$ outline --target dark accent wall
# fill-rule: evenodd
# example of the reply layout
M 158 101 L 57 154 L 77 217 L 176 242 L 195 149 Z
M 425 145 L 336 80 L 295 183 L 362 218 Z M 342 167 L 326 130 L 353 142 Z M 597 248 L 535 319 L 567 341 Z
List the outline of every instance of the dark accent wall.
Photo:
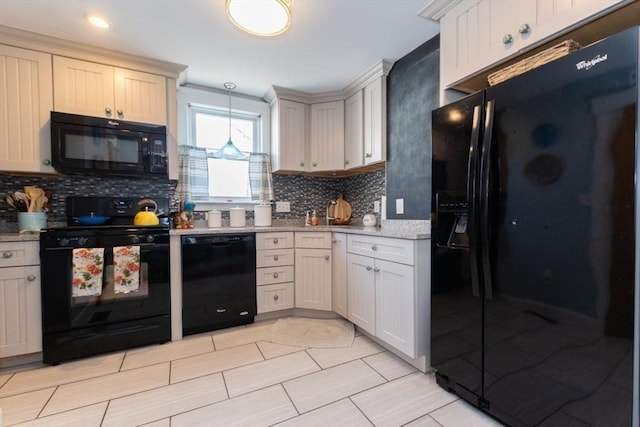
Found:
M 430 219 L 431 181 L 431 111 L 439 106 L 439 35 L 420 46 L 395 63 L 388 76 L 387 109 L 388 113 L 387 132 L 386 197 L 386 215 L 388 219 L 424 220 Z M 396 199 L 404 199 L 404 215 L 396 214 Z

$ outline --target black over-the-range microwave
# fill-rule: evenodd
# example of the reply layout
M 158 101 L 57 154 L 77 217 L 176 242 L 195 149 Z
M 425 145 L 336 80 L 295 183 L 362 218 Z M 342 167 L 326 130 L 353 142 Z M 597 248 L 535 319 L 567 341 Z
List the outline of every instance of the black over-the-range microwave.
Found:
M 52 165 L 57 172 L 77 174 L 79 173 L 103 176 L 167 176 L 167 157 L 166 126 L 147 124 L 56 112 L 51 112 L 51 143 Z

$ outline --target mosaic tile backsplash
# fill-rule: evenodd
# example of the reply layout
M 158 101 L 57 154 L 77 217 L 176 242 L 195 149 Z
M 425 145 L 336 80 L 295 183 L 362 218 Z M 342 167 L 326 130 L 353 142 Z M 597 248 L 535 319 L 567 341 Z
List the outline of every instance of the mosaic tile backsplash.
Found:
M 17 232 L 17 214 L 5 201 L 6 194 L 22 189 L 26 185 L 33 185 L 54 191 L 49 204 L 48 223 L 56 225 L 66 222 L 66 197 L 72 195 L 79 196 L 128 197 L 169 197 L 171 211 L 178 211 L 179 201 L 174 197 L 176 182 L 155 177 L 147 179 L 103 178 L 88 176 L 22 176 L 0 175 L 0 232 Z M 285 220 L 292 219 L 303 219 L 306 212 L 316 210 L 319 218 L 323 219 L 328 201 L 335 200 L 341 192 L 344 199 L 351 204 L 353 221 L 357 223 L 365 213 L 373 212 L 374 201 L 379 200 L 385 193 L 385 170 L 350 177 L 330 178 L 278 175 L 273 176 L 275 198 L 279 201 L 289 201 L 291 209 L 290 213 L 276 213 L 273 208 L 273 218 Z M 196 213 L 196 219 L 204 219 L 204 213 Z M 252 220 L 252 212 L 247 212 L 247 218 Z

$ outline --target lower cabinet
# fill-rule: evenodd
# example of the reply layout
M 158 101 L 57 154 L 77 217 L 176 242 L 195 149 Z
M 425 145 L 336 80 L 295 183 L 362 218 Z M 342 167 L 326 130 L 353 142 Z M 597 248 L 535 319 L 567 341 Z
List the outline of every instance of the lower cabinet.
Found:
M 331 232 L 300 232 L 295 234 L 295 304 L 296 308 L 301 308 L 330 311 L 332 310 L 332 265 Z
M 38 241 L 28 242 L 9 242 L 0 244 L 0 358 L 22 355 L 41 351 L 42 347 L 40 287 L 39 246 Z
M 256 233 L 256 288 L 257 310 L 258 314 L 294 308 L 294 263 L 293 232 L 275 232 L 271 233 Z
M 332 275 L 331 279 L 332 287 L 332 298 L 333 302 L 332 307 L 333 311 L 345 318 L 349 317 L 348 316 L 347 270 L 347 241 L 345 233 L 332 233 Z

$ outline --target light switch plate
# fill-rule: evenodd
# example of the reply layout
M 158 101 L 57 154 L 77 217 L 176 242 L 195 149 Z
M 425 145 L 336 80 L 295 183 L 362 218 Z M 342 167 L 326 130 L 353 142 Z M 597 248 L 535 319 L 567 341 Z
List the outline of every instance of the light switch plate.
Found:
M 290 212 L 290 202 L 288 201 L 276 201 L 276 212 Z
M 376 200 L 375 202 L 374 200 L 374 207 L 373 209 L 374 213 L 380 213 L 380 201 Z
M 396 214 L 404 214 L 404 199 L 396 199 Z

